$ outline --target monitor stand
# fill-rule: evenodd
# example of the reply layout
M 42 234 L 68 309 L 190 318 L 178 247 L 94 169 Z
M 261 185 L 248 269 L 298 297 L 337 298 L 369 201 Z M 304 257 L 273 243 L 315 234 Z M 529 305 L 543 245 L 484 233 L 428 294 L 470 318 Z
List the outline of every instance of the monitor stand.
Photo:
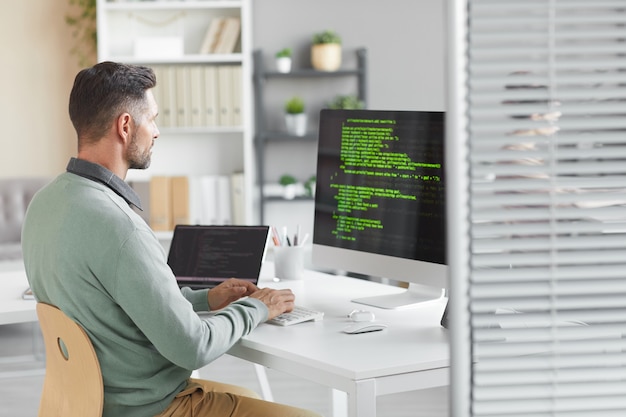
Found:
M 441 299 L 445 294 L 445 290 L 441 288 L 412 283 L 410 283 L 408 289 L 404 292 L 392 294 L 367 297 L 360 298 L 352 300 L 353 302 L 379 308 L 390 309 L 400 309 L 413 308 L 417 307 L 421 304 L 427 302 Z

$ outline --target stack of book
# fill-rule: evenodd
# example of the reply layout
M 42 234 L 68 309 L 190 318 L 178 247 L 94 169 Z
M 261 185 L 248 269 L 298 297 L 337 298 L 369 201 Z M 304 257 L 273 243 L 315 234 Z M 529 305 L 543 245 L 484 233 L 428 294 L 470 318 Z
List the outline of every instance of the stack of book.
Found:
M 243 173 L 235 173 L 231 175 L 168 176 L 154 176 L 148 181 L 130 181 L 129 183 L 139 195 L 142 201 L 143 211 L 137 211 L 151 227 L 155 231 L 172 231 L 177 224 L 194 224 L 217 225 L 245 224 L 245 215 L 244 202 L 245 196 L 243 178 Z
M 237 46 L 240 35 L 240 29 L 241 25 L 239 17 L 216 17 L 211 20 L 202 43 L 200 50 L 200 54 L 224 54 L 233 53 Z

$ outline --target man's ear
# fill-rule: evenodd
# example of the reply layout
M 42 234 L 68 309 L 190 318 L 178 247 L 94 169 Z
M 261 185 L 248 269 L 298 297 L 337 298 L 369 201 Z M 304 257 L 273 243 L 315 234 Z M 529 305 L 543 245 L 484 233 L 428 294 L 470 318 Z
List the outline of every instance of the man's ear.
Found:
M 118 135 L 126 144 L 132 136 L 132 130 L 134 127 L 132 116 L 128 113 L 122 113 L 117 120 L 117 126 L 116 126 Z

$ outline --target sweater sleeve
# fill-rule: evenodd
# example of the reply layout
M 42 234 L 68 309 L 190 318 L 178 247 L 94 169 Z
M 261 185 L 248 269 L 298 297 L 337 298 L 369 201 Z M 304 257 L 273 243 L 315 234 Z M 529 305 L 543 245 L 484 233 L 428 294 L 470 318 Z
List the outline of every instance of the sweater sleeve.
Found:
M 192 305 L 193 309 L 197 312 L 210 310 L 208 303 L 208 289 L 200 290 L 193 290 L 188 287 L 182 287 L 181 291 L 183 295 Z
M 248 334 L 260 323 L 266 320 L 268 314 L 267 307 L 259 300 L 247 298 L 236 302 L 208 317 L 200 318 L 194 310 L 208 310 L 208 302 L 205 291 L 180 290 L 163 254 L 159 242 L 150 233 L 136 230 L 123 245 L 117 258 L 115 297 L 121 307 L 140 331 L 161 355 L 177 365 L 187 369 L 199 369 L 223 354 L 242 337 Z

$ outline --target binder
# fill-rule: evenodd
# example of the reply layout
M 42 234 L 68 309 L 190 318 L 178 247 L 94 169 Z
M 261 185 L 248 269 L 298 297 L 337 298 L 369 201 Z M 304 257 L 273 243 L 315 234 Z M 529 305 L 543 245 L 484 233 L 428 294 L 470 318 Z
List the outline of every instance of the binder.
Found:
M 170 177 L 164 176 L 153 176 L 150 180 L 150 226 L 155 231 L 169 231 L 173 229 L 172 219 L 171 196 L 171 186 Z
M 190 85 L 188 78 L 189 66 L 176 66 L 175 71 L 176 79 L 175 83 L 176 109 L 176 126 L 181 127 L 191 126 L 190 96 L 189 95 Z
M 243 115 L 242 113 L 243 109 L 242 105 L 243 101 L 242 93 L 243 95 L 242 84 L 242 69 L 240 65 L 232 66 L 231 82 L 232 82 L 231 98 L 232 104 L 232 124 L 236 126 L 243 126 Z
M 157 104 L 159 107 L 159 124 L 163 127 L 171 127 L 172 126 L 170 91 L 171 88 L 170 83 L 170 70 L 169 66 L 159 66 L 155 68 L 157 72 L 157 83 L 158 95 Z
M 218 81 L 217 68 L 214 66 L 206 66 L 204 69 L 204 102 L 203 102 L 205 126 L 216 126 L 218 123 L 218 96 L 219 92 L 218 87 Z
M 160 126 L 165 126 L 163 122 L 163 114 L 162 116 L 163 108 L 163 72 L 161 66 L 155 65 L 157 66 L 152 66 L 153 71 L 155 75 L 157 83 L 153 90 L 153 94 L 156 102 L 159 108 L 159 116 L 157 122 Z
M 203 68 L 198 65 L 189 66 L 189 80 L 190 126 L 197 127 L 206 125 L 206 116 L 203 110 L 204 105 L 203 103 L 204 97 Z
M 244 176 L 243 172 L 235 172 L 230 176 L 231 194 L 232 216 L 232 223 L 236 225 L 242 225 L 246 224 L 245 211 L 245 189 Z
M 230 126 L 233 124 L 232 111 L 232 65 L 224 65 L 217 68 L 218 74 L 218 102 L 219 108 L 217 124 L 220 126 Z
M 182 224 L 190 224 L 190 194 L 188 177 L 184 176 L 175 176 L 171 178 L 171 196 L 172 218 L 172 229 L 175 225 Z
M 217 177 L 212 175 L 205 175 L 200 178 L 201 183 L 202 215 L 202 224 L 211 225 L 218 224 L 218 209 L 216 195 L 217 197 Z
M 216 196 L 217 204 L 217 210 L 218 214 L 217 219 L 219 225 L 232 225 L 231 198 L 231 189 L 229 176 L 223 175 L 217 176 L 217 192 Z
M 175 127 L 179 126 L 177 114 L 177 101 L 176 82 L 177 82 L 176 71 L 177 65 L 167 65 L 165 68 L 165 73 L 164 80 L 166 80 L 166 85 L 163 91 L 165 96 L 163 97 L 165 107 L 164 112 L 169 121 L 168 127 Z
M 196 225 L 204 224 L 205 220 L 203 216 L 203 205 L 201 176 L 198 175 L 188 176 L 189 192 L 189 224 Z

